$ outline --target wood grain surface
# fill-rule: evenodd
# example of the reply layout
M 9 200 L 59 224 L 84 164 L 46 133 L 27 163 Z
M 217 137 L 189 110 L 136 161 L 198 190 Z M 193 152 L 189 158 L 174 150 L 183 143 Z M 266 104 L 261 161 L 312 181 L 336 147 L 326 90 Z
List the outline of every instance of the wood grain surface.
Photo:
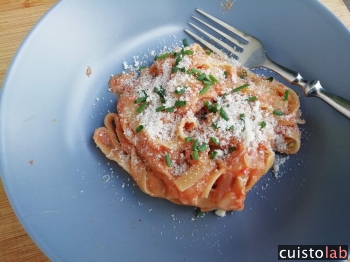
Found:
M 2 85 L 3 79 L 11 60 L 20 44 L 24 38 L 37 21 L 41 18 L 43 14 L 55 4 L 58 0 L 0 0 L 0 85 Z M 0 178 L 0 261 L 6 262 L 31 261 L 36 262 L 49 261 L 47 257 L 43 254 L 26 233 L 16 217 L 7 198 Z M 331 11 L 350 29 L 350 15 L 349 11 L 342 0 L 319 0 Z M 350 0 L 344 0 L 349 4 Z

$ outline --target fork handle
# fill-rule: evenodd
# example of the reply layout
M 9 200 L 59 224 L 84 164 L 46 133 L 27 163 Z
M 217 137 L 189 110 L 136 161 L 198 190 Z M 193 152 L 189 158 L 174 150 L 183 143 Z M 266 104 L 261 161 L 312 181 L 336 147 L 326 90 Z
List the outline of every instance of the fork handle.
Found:
M 288 81 L 293 84 L 299 85 L 303 89 L 304 93 L 307 97 L 311 96 L 320 98 L 331 106 L 338 111 L 350 119 L 350 101 L 342 97 L 332 94 L 328 92 L 323 88 L 318 80 L 308 81 L 302 78 L 300 74 L 282 66 L 268 59 L 264 63 L 263 67 L 269 68 L 279 74 Z

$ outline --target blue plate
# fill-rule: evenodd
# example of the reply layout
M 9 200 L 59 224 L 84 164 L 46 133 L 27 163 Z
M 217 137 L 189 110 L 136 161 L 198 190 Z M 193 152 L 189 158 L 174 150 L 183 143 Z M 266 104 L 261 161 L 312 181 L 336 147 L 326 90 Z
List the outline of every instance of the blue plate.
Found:
M 197 8 L 204 10 L 262 40 L 270 57 L 277 62 L 300 73 L 307 79 L 319 79 L 325 88 L 334 93 L 350 99 L 350 33 L 330 12 L 317 1 L 269 0 L 237 0 L 229 11 L 223 8 L 224 0 L 199 1 L 160 0 L 148 1 L 139 0 L 119 1 L 112 0 L 94 1 L 65 0 L 60 2 L 45 15 L 29 34 L 15 56 L 1 90 L 0 131 L 1 143 L 1 172 L 4 185 L 14 210 L 28 233 L 48 257 L 54 261 L 215 261 L 272 261 L 277 259 L 277 246 L 284 244 L 350 244 L 350 160 L 350 121 L 317 98 L 301 98 L 301 107 L 306 124 L 302 126 L 302 147 L 299 153 L 290 157 L 280 170 L 281 177 L 276 179 L 270 171 L 248 194 L 245 209 L 220 218 L 211 213 L 195 219 L 193 208 L 175 205 L 167 201 L 149 197 L 141 192 L 122 169 L 115 163 L 107 160 L 92 141 L 93 130 L 100 126 L 106 113 L 115 109 L 116 98 L 109 93 L 107 83 L 111 74 L 123 72 L 123 65 L 134 65 L 135 61 L 150 64 L 153 52 L 179 43 L 186 36 L 183 30 Z M 86 75 L 87 67 L 91 67 L 91 76 Z

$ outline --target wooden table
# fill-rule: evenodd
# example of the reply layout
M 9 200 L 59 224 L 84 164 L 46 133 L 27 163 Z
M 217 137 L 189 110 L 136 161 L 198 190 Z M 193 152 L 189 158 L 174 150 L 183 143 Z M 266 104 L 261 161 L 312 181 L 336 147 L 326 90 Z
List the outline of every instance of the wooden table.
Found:
M 45 12 L 57 2 L 57 0 L 0 0 L 0 85 L 2 84 L 6 71 L 13 56 L 25 36 L 33 26 Z M 0 178 L 0 260 L 5 262 L 30 261 L 38 262 L 41 261 L 48 261 L 47 257 L 42 253 L 26 233 L 16 217 L 9 203 Z M 342 0 L 319 0 L 327 7 L 350 29 L 350 13 Z M 344 0 L 349 4 L 350 0 Z

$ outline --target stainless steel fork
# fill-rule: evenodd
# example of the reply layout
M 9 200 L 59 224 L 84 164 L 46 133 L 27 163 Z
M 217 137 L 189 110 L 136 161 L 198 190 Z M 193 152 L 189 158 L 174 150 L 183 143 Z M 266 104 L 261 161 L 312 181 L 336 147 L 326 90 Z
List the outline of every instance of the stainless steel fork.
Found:
M 239 62 L 244 66 L 248 68 L 264 67 L 276 72 L 288 81 L 293 84 L 299 85 L 303 90 L 305 95 L 308 96 L 318 97 L 327 103 L 350 119 L 350 102 L 344 98 L 334 95 L 328 92 L 323 88 L 318 80 L 308 81 L 302 78 L 300 74 L 282 66 L 274 62 L 267 57 L 265 50 L 262 44 L 258 39 L 239 30 L 216 18 L 201 10 L 196 9 L 196 11 L 227 29 L 245 41 L 241 41 L 234 38 L 221 31 L 207 23 L 193 16 L 193 18 L 211 29 L 237 46 L 243 49 L 242 51 L 225 43 L 192 23 L 189 23 L 190 25 L 233 54 L 237 57 Z M 195 39 L 219 55 L 224 57 L 226 54 L 216 47 L 187 29 L 184 30 Z

